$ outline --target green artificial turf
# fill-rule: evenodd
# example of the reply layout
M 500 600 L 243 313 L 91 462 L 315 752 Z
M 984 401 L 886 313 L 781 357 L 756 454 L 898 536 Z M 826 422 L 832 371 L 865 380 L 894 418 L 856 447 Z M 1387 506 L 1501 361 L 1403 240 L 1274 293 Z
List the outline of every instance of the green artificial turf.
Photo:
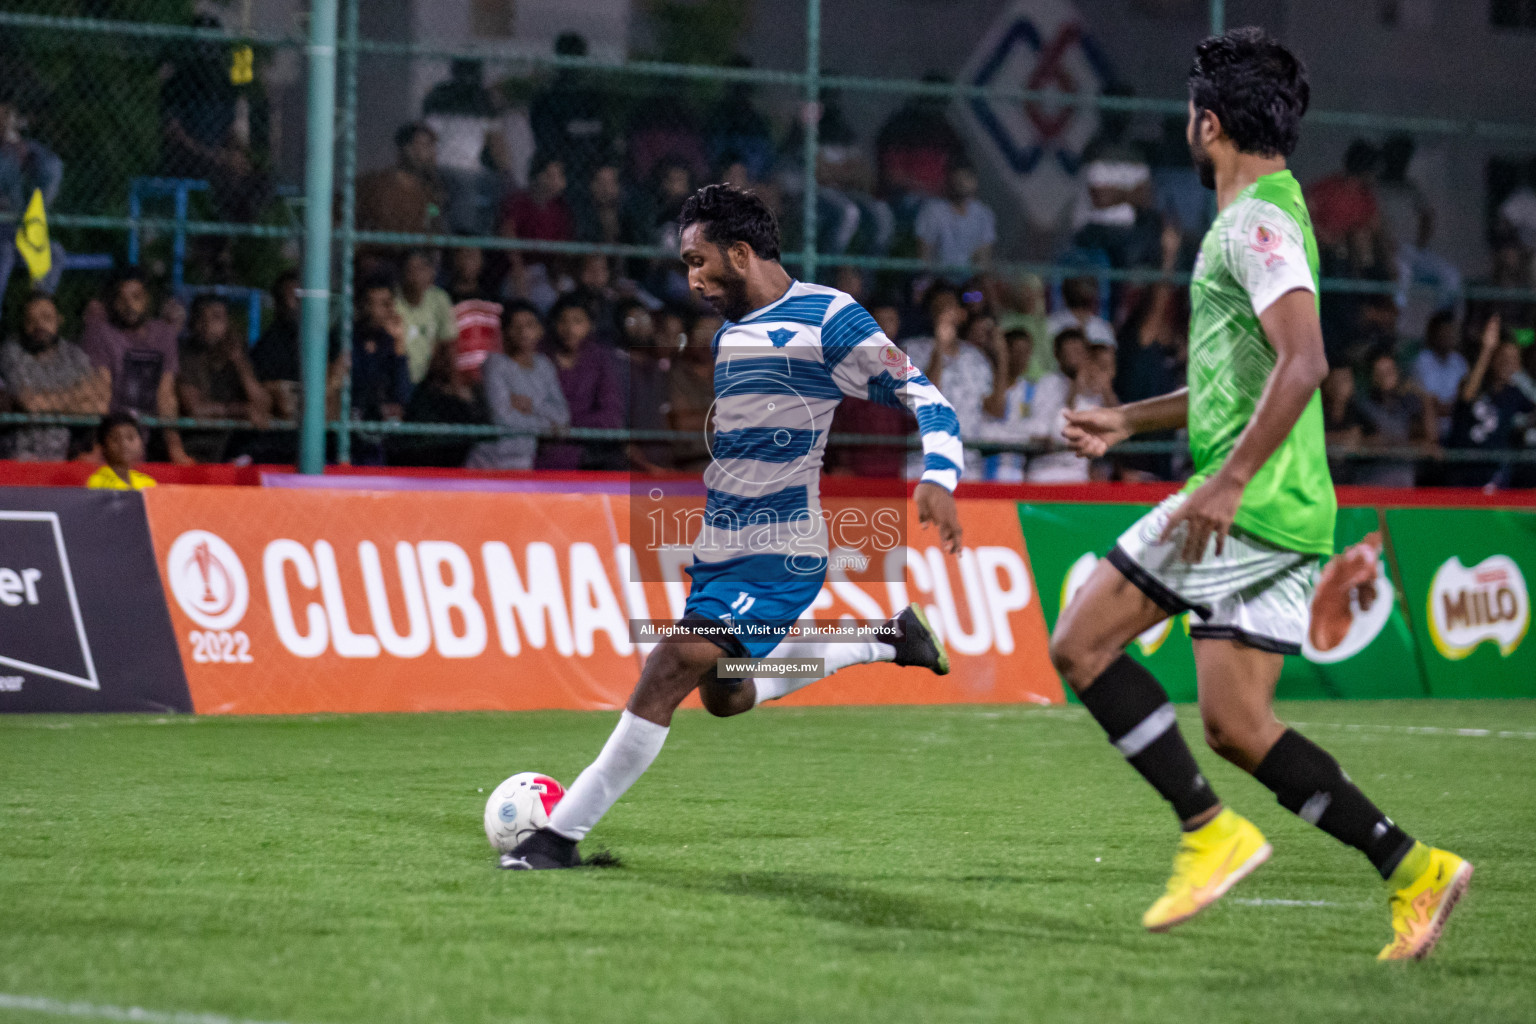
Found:
M 498 872 L 479 823 L 486 791 L 514 771 L 541 770 L 569 782 L 599 749 L 616 716 L 574 713 L 365 716 L 276 719 L 19 716 L 0 720 L 0 994 L 297 1024 L 582 1022 L 1243 1021 L 1528 1021 L 1536 1011 L 1536 702 L 1297 703 L 1282 709 L 1337 755 L 1356 781 L 1407 829 L 1473 859 L 1478 873 L 1437 954 L 1424 964 L 1377 964 L 1373 956 L 1389 936 L 1384 889 L 1363 858 L 1287 815 L 1262 788 L 1202 749 L 1197 753 L 1219 793 L 1258 824 L 1276 845 L 1272 861 L 1204 916 L 1166 936 L 1144 934 L 1138 916 L 1163 886 L 1176 838 L 1172 817 L 1078 708 L 770 709 L 727 721 L 681 713 L 659 762 L 590 837 L 624 858 L 623 868 L 530 874 Z M 4 1022 L 57 1019 L 28 1010 L 0 1010 Z M 1406 726 L 1492 730 L 1480 735 L 1409 731 Z M 1182 708 L 1186 736 L 1199 736 L 1192 708 Z

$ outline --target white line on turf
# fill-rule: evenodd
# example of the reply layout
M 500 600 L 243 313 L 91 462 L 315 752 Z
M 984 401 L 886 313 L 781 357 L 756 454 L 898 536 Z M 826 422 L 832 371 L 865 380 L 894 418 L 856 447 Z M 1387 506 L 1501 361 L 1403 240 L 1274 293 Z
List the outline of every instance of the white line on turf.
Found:
M 1536 731 L 1500 730 L 1481 728 L 1458 728 L 1434 726 L 1410 726 L 1350 723 L 1321 723 L 1289 722 L 1292 726 L 1305 729 L 1334 729 L 1351 732 L 1379 732 L 1438 736 L 1536 740 Z
M 1287 723 L 1299 729 L 1329 729 L 1350 732 L 1366 732 L 1411 735 L 1440 736 L 1464 738 L 1484 738 L 1536 740 L 1536 731 L 1509 730 L 1457 727 L 1291 721 Z M 1073 706 L 1023 709 L 1026 715 L 1067 720 L 1079 720 L 1087 717 L 1085 709 Z M 983 717 L 1003 717 L 997 712 L 983 713 Z M 1182 717 L 1191 718 L 1195 713 L 1187 709 Z
M 0 1009 L 27 1011 L 51 1016 L 134 1022 L 138 1024 L 283 1024 L 283 1022 L 259 1022 L 213 1014 L 186 1012 L 168 1012 L 149 1010 L 139 1007 L 124 1007 L 96 1004 L 80 1001 L 64 1001 L 51 998 L 0 993 Z
M 1344 904 L 1332 901 L 1265 898 L 1243 898 L 1228 901 L 1245 906 L 1274 906 L 1297 907 L 1332 907 L 1343 906 Z

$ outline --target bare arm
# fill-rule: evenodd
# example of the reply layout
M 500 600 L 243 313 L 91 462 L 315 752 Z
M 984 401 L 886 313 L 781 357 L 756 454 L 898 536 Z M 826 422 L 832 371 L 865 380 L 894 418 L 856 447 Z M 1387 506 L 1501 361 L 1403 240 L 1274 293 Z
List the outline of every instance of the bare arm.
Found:
M 271 397 L 256 377 L 255 371 L 243 349 L 236 347 L 234 359 L 246 396 L 245 412 L 252 424 L 259 428 L 265 428 L 269 422 L 273 405 Z
M 1109 448 L 1135 434 L 1177 428 L 1186 425 L 1188 410 L 1188 389 L 1182 388 L 1164 395 L 1124 405 L 1074 411 L 1069 408 L 1064 413 L 1067 423 L 1061 434 L 1069 446 L 1077 455 L 1086 458 L 1100 458 Z
M 1496 314 L 1488 320 L 1483 330 L 1478 357 L 1475 363 L 1463 381 L 1458 396 L 1463 401 L 1472 402 L 1478 394 L 1493 354 L 1497 347 L 1501 331 L 1501 318 Z
M 90 374 L 68 390 L 56 392 L 23 390 L 16 394 L 16 402 L 25 411 L 35 413 L 54 413 L 100 415 L 108 410 L 111 394 L 110 371 L 104 367 L 93 367 Z
M 179 415 L 179 410 L 174 375 L 162 374 L 157 392 L 156 415 L 163 419 L 176 419 Z M 172 463 L 183 465 L 191 464 L 195 461 L 185 452 L 179 432 L 166 427 L 163 432 L 168 455 Z

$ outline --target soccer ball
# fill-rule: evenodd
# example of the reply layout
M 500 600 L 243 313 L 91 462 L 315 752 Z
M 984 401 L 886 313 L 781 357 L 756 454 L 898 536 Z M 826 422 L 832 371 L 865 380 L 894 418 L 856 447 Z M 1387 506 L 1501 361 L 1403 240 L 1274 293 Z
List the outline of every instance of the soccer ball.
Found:
M 548 776 L 531 771 L 512 776 L 497 786 L 488 799 L 484 813 L 484 824 L 487 837 L 492 847 L 501 852 L 507 852 L 538 829 L 547 825 L 550 813 L 566 792 L 560 783 Z

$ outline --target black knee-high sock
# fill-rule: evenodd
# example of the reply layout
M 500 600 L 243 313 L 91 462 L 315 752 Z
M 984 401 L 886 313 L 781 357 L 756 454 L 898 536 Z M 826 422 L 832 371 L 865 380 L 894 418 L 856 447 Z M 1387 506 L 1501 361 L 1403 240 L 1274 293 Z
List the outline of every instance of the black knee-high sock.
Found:
M 1216 806 L 1220 802 L 1199 769 L 1178 728 L 1174 710 L 1164 689 L 1147 669 L 1127 655 L 1122 655 L 1078 696 L 1126 759 L 1172 806 L 1182 823 Z
M 1384 878 L 1388 878 L 1416 842 L 1381 811 L 1350 780 L 1330 754 L 1294 730 L 1287 730 L 1253 772 L 1255 778 L 1275 793 L 1280 804 L 1309 823 L 1365 854 Z

